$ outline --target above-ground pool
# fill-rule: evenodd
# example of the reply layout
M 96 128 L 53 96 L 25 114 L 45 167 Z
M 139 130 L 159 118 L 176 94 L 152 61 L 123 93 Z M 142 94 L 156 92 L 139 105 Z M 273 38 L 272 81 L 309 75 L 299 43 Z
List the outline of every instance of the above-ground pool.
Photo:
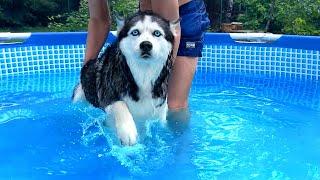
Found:
M 191 116 L 190 127 L 181 135 L 175 135 L 157 122 L 147 122 L 146 131 L 140 134 L 138 145 L 130 147 L 121 146 L 111 129 L 100 125 L 105 116 L 103 112 L 85 104 L 71 104 L 71 96 L 74 85 L 79 81 L 79 71 L 82 64 L 86 33 L 35 33 L 23 44 L 0 44 L 0 179 L 187 179 L 320 179 L 320 37 L 284 36 L 272 43 L 234 42 L 228 34 L 206 34 L 206 42 L 190 94 L 190 104 Z M 115 38 L 110 34 L 109 41 Z

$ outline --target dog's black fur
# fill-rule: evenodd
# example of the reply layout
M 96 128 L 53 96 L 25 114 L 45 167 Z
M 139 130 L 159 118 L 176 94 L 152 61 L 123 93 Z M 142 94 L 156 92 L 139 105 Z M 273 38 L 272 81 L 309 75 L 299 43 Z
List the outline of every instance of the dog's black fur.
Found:
M 174 36 L 170 29 L 170 23 L 159 16 L 150 12 L 139 12 L 125 20 L 124 26 L 120 31 L 116 40 L 108 47 L 100 58 L 90 60 L 85 64 L 81 70 L 81 83 L 85 96 L 86 100 L 90 102 L 94 106 L 102 109 L 116 101 L 122 100 L 123 96 L 129 96 L 135 101 L 139 101 L 139 97 L 138 95 L 139 89 L 134 79 L 126 61 L 125 57 L 122 53 L 119 47 L 119 43 L 123 38 L 127 36 L 130 29 L 136 22 L 143 19 L 147 15 L 152 15 L 152 21 L 156 21 L 161 26 L 165 32 L 165 39 L 173 44 L 174 42 Z M 164 103 L 167 96 L 168 79 L 172 66 L 172 52 L 168 55 L 168 59 L 160 74 L 160 75 L 153 85 L 152 94 L 153 98 L 162 98 Z

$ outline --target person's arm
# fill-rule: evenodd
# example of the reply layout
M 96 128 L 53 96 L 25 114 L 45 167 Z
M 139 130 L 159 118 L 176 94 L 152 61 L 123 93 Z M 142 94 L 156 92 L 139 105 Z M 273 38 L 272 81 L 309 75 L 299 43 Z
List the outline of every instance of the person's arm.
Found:
M 108 1 L 102 0 L 88 0 L 89 8 L 89 12 L 90 16 L 88 26 L 88 31 L 86 44 L 85 59 L 84 63 L 86 63 L 88 60 L 93 59 L 97 57 L 101 49 L 110 30 L 111 23 L 111 19 L 109 9 L 107 2 Z

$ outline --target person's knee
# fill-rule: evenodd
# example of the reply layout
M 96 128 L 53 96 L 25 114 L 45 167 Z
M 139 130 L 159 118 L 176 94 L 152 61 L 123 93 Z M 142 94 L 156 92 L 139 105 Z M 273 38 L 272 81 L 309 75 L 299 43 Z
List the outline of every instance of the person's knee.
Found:
M 187 99 L 181 99 L 173 98 L 169 98 L 168 101 L 168 107 L 170 110 L 174 110 L 185 109 L 188 107 L 188 103 Z
M 188 108 L 181 108 L 183 109 L 170 110 L 170 109 L 168 110 L 167 119 L 167 124 L 169 129 L 174 133 L 178 135 L 182 134 L 184 131 L 188 129 L 190 118 L 190 113 Z

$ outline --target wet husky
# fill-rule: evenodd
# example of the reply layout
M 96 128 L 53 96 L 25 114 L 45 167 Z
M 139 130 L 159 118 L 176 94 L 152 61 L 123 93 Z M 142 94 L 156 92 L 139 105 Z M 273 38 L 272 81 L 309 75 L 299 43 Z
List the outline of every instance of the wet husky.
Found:
M 90 60 L 81 69 L 80 83 L 75 87 L 72 98 L 74 102 L 82 99 L 88 101 L 94 106 L 103 110 L 107 113 L 111 114 L 118 137 L 124 145 L 132 145 L 136 143 L 138 135 L 135 121 L 147 120 L 156 118 L 165 122 L 167 111 L 167 96 L 168 80 L 172 65 L 172 54 L 174 39 L 174 31 L 176 23 L 171 23 L 155 14 L 148 12 L 140 12 L 126 19 L 122 26 L 119 30 L 117 40 L 108 47 L 100 58 Z

